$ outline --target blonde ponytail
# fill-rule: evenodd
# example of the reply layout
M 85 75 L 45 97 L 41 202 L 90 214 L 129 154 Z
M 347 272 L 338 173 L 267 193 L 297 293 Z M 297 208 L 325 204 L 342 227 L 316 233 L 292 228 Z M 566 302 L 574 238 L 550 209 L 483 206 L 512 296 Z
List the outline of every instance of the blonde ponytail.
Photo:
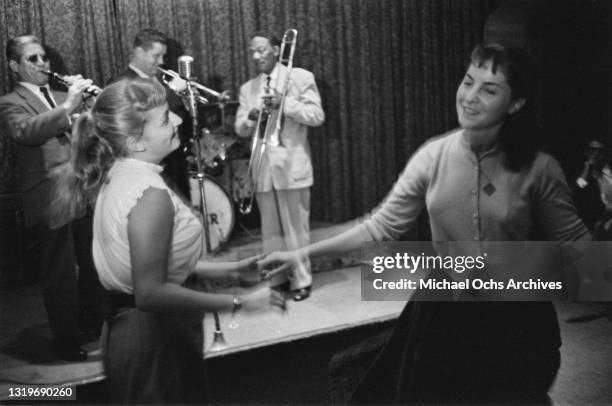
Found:
M 54 169 L 51 176 L 53 187 L 52 199 L 50 209 L 50 227 L 58 228 L 83 215 L 88 204 L 93 205 L 98 192 L 105 179 L 107 173 L 115 159 L 113 150 L 106 140 L 97 134 L 94 116 L 88 111 L 83 113 L 78 117 L 73 126 L 71 144 L 71 156 L 70 160 Z

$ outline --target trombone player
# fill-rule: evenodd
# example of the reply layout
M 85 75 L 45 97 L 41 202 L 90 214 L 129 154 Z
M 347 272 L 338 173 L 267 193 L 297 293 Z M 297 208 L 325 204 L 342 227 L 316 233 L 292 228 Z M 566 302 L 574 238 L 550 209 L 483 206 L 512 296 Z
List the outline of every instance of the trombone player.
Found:
M 309 243 L 310 188 L 313 183 L 313 173 L 310 149 L 307 138 L 308 127 L 320 126 L 325 118 L 320 96 L 313 74 L 305 69 L 292 68 L 287 82 L 287 67 L 279 62 L 281 43 L 274 34 L 261 30 L 251 36 L 249 53 L 257 75 L 241 86 L 239 99 L 240 103 L 235 122 L 236 133 L 242 137 L 252 136 L 263 109 L 272 110 L 280 108 L 282 95 L 277 90 L 287 83 L 287 89 L 280 118 L 282 125 L 279 145 L 267 146 L 262 158 L 261 169 L 256 176 L 256 198 L 260 213 L 264 251 L 289 250 L 304 246 Z M 291 292 L 294 300 L 299 301 L 309 297 L 312 281 L 310 263 L 305 260 L 288 275 L 277 275 L 271 283 Z

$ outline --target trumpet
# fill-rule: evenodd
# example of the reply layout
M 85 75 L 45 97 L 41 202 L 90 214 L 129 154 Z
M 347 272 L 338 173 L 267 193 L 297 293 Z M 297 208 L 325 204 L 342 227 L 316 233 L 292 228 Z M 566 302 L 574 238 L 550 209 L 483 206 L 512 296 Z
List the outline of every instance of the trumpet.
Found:
M 162 73 L 164 82 L 168 85 L 169 82 L 165 78 L 165 76 L 169 76 L 173 78 L 179 78 L 185 80 L 189 80 L 191 86 L 195 88 L 199 91 L 206 94 L 211 96 L 217 98 L 220 103 L 223 103 L 229 100 L 229 96 L 226 91 L 222 92 L 218 92 L 214 90 L 200 84 L 192 80 L 184 78 L 178 73 L 174 71 L 157 67 L 158 70 Z M 205 104 L 209 103 L 208 99 L 200 95 L 197 95 L 196 98 L 199 103 Z
M 278 63 L 286 63 L 287 70 L 284 82 L 280 88 L 277 86 L 276 92 L 280 95 L 279 106 L 278 110 L 271 110 L 268 108 L 261 108 L 252 138 L 251 155 L 247 171 L 247 182 L 249 182 L 249 196 L 238 203 L 239 211 L 243 214 L 249 214 L 251 211 L 261 171 L 263 158 L 265 154 L 266 146 L 276 146 L 281 145 L 282 114 L 284 107 L 285 99 L 289 85 L 290 75 L 293 65 L 293 59 L 296 47 L 298 31 L 295 29 L 289 29 L 284 33 L 281 43 Z M 286 45 L 289 45 L 289 54 L 287 58 L 284 57 Z M 262 135 L 261 127 L 265 121 L 265 128 Z
M 54 80 L 67 88 L 71 86 L 73 82 L 66 77 L 67 76 L 60 75 L 54 72 L 45 70 L 43 72 L 50 76 Z M 92 96 L 96 97 L 103 91 L 100 87 L 93 85 L 89 87 L 83 92 L 90 94 Z

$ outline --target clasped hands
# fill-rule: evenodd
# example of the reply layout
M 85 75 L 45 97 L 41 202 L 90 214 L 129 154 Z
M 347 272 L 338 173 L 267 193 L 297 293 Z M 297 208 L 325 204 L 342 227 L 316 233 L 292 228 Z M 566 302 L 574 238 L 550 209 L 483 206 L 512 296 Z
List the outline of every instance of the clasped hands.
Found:
M 300 255 L 295 251 L 286 251 L 284 252 L 274 252 L 255 255 L 241 260 L 235 263 L 235 268 L 232 272 L 232 277 L 240 286 L 248 286 L 267 281 L 278 274 L 289 271 L 298 265 L 300 261 Z
M 247 311 L 258 311 L 271 306 L 286 310 L 286 300 L 284 296 L 281 292 L 272 289 L 264 283 L 269 281 L 272 277 L 288 270 L 297 265 L 299 258 L 294 252 L 274 252 L 270 254 L 260 254 L 249 257 L 236 262 L 224 263 L 230 267 L 222 272 L 232 280 L 234 284 L 241 286 L 243 291 L 241 295 L 242 307 Z

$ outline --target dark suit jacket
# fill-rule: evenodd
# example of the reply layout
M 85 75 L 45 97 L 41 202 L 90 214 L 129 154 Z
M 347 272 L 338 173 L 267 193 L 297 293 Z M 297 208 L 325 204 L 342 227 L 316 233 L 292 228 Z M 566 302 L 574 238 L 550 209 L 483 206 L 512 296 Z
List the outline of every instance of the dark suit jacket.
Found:
M 0 97 L 0 132 L 8 135 L 16 142 L 16 157 L 18 166 L 21 173 L 24 213 L 26 226 L 48 225 L 47 209 L 49 204 L 50 186 L 49 175 L 52 169 L 68 160 L 70 155 L 70 141 L 67 134 L 70 130 L 70 123 L 69 118 L 64 109 L 59 107 L 51 110 L 33 93 L 21 85 L 17 85 L 13 92 Z M 67 96 L 66 92 L 52 91 L 53 97 L 58 105 L 64 102 Z

